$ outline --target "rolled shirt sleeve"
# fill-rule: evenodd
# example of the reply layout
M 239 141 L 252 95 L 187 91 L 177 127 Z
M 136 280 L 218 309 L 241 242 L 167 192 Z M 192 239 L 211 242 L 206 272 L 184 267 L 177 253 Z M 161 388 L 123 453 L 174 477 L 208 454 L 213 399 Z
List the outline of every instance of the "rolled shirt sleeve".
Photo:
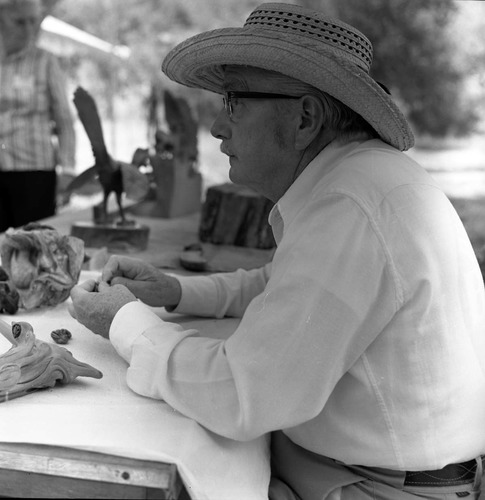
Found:
M 271 262 L 262 267 L 251 271 L 240 269 L 232 273 L 219 273 L 211 276 L 193 277 L 178 276 L 179 281 L 182 287 L 182 294 L 180 303 L 172 312 L 181 313 L 186 313 L 200 316 L 221 318 L 225 316 L 241 317 L 252 299 L 261 293 L 265 288 L 271 272 Z

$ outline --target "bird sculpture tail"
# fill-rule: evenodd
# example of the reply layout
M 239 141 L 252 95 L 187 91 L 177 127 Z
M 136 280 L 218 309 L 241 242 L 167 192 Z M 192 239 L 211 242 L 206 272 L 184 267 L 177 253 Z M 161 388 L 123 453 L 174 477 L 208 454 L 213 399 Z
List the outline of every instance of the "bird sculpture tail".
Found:
M 96 104 L 93 98 L 86 90 L 79 86 L 75 91 L 73 101 L 81 121 L 91 144 L 95 161 L 104 162 L 108 161 L 108 153 L 105 142 L 101 123 Z

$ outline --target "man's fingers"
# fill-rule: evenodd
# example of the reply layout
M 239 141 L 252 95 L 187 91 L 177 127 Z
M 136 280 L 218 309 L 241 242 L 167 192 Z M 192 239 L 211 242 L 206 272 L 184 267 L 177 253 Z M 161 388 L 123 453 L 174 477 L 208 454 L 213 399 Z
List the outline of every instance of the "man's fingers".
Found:
M 102 275 L 101 279 L 109 284 L 113 278 L 121 273 L 119 265 L 119 260 L 113 256 L 111 256 L 108 261 L 105 265 L 102 271 Z
M 129 289 L 134 295 L 138 297 L 141 290 L 144 290 L 146 287 L 146 282 L 141 282 L 135 281 L 127 278 L 121 277 L 115 277 L 111 282 L 111 286 L 118 285 L 122 285 Z
M 128 286 L 128 283 L 132 283 L 132 280 L 124 277 L 118 276 L 114 277 L 113 277 L 110 283 L 113 286 L 117 284 L 122 284 L 120 285 Z
M 100 292 L 104 292 L 110 289 L 111 288 L 110 283 L 109 285 L 106 281 L 102 281 L 98 283 L 98 291 Z
M 115 255 L 110 257 L 108 261 L 105 265 L 102 272 L 102 280 L 108 283 L 112 284 L 112 280 L 118 277 L 126 276 L 129 278 L 135 278 L 137 274 L 137 260 L 129 257 Z
M 74 307 L 75 306 L 71 303 L 69 303 L 67 307 L 68 307 L 68 311 L 72 318 L 77 319 L 77 316 Z
M 87 292 L 80 286 L 82 285 L 78 285 L 74 287 L 73 287 L 70 292 L 70 295 L 73 300 L 74 301 Z
M 98 284 L 95 280 L 89 279 L 84 282 L 77 285 L 72 288 L 70 292 L 70 295 L 73 301 L 80 299 L 84 295 L 96 291 Z
M 81 289 L 84 291 L 91 292 L 96 290 L 97 286 L 97 281 L 93 279 L 89 279 L 79 284 L 75 287 L 72 289 Z

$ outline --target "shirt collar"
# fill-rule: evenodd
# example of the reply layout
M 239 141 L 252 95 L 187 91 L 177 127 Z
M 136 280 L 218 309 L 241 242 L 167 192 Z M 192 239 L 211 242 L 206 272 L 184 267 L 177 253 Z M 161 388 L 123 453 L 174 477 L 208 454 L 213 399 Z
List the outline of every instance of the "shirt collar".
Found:
M 332 141 L 312 160 L 279 200 L 273 207 L 269 215 L 269 222 L 273 229 L 274 237 L 278 245 L 283 235 L 283 228 L 289 224 L 307 201 L 309 195 L 316 184 L 339 164 L 342 159 L 366 141 L 354 141 L 346 144 L 342 144 L 337 141 Z

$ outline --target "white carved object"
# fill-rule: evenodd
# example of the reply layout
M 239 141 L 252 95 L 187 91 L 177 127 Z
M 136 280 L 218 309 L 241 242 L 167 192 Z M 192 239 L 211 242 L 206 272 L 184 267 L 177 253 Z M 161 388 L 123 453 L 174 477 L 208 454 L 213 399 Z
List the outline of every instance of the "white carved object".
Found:
M 0 357 L 0 402 L 20 397 L 41 389 L 54 387 L 58 383 L 65 385 L 70 383 L 79 376 L 101 379 L 102 373 L 88 364 L 81 362 L 74 358 L 70 351 L 63 347 L 36 339 L 31 325 L 26 322 L 15 322 L 11 325 L 0 319 L 0 332 L 13 346 Z

